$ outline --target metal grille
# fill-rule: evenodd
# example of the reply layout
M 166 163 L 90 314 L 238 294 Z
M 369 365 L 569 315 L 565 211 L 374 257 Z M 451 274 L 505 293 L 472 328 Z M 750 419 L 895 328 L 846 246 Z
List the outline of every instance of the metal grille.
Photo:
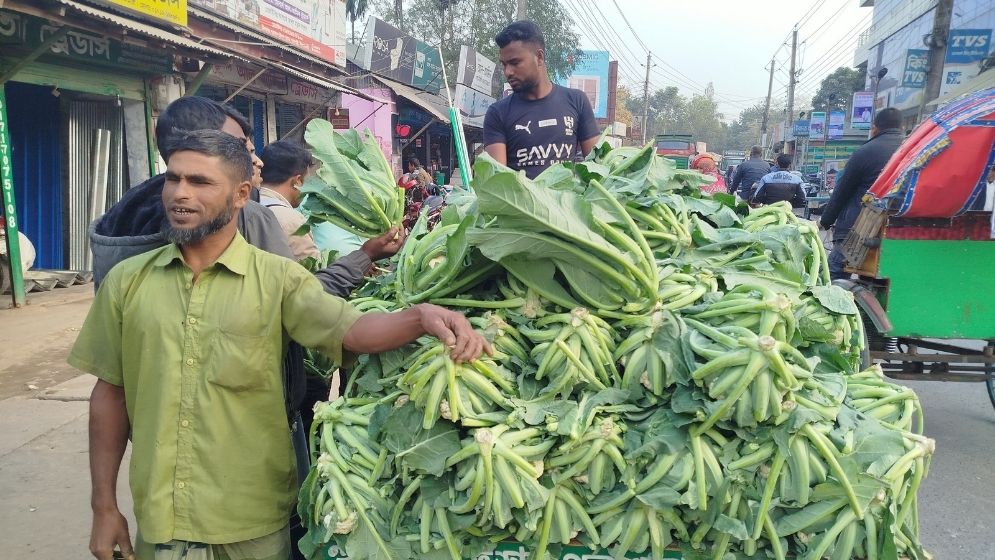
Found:
M 92 261 L 87 240 L 87 227 L 93 217 L 103 214 L 109 207 L 120 199 L 125 189 L 123 139 L 123 110 L 113 101 L 72 100 L 65 105 L 67 133 L 66 178 L 69 254 L 69 268 L 73 270 L 92 270 Z M 95 187 L 100 188 L 104 185 L 94 185 L 94 179 L 102 180 L 106 176 L 106 195 L 91 208 L 91 201 Z M 96 169 L 94 161 L 106 161 L 106 170 Z M 109 131 L 109 141 L 103 140 L 98 130 Z

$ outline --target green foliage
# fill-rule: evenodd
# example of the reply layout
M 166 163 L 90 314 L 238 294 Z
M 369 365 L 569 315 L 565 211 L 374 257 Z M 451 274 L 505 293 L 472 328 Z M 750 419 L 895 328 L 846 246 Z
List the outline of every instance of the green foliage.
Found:
M 847 67 L 839 67 L 823 79 L 811 103 L 813 110 L 818 111 L 841 109 L 845 109 L 850 104 L 853 93 L 864 90 L 865 84 L 865 74 L 859 70 Z

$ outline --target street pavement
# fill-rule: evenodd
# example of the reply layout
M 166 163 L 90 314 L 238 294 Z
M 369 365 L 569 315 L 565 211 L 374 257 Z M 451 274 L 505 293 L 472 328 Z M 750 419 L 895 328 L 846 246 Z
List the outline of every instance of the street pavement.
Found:
M 89 492 L 90 488 L 87 448 L 87 399 L 95 378 L 76 374 L 75 378 L 56 384 L 57 378 L 50 380 L 51 386 L 32 387 L 0 402 L 0 549 L 0 558 L 32 558 L 62 560 L 89 558 L 88 547 L 90 524 Z M 981 383 L 903 382 L 917 391 L 925 409 L 927 434 L 938 443 L 929 474 L 920 491 L 920 514 L 923 542 L 937 560 L 995 560 L 995 413 Z M 64 363 L 69 345 L 62 334 L 74 333 L 84 314 L 76 310 L 65 316 L 41 304 L 33 309 L 0 311 L 0 340 L 35 346 L 30 348 L 0 345 L 0 377 L 11 379 L 19 368 L 4 368 L 15 354 L 27 364 L 43 357 L 46 363 Z M 53 324 L 51 337 L 10 332 L 12 313 L 17 313 L 18 325 Z M 127 456 L 118 485 L 121 510 L 132 520 L 130 496 L 127 487 Z M 42 383 L 44 378 L 26 376 L 17 384 L 23 388 L 25 382 Z M 47 320 L 41 322 L 31 314 L 48 315 Z

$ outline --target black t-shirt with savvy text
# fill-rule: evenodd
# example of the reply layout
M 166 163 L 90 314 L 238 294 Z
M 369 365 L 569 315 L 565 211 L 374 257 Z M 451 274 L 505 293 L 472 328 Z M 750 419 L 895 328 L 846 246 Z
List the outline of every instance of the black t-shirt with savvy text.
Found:
M 545 169 L 561 161 L 572 161 L 580 152 L 580 143 L 599 135 L 590 101 L 582 91 L 555 85 L 549 95 L 537 100 L 529 100 L 516 93 L 495 103 L 488 108 L 484 122 L 483 133 L 485 145 L 501 143 L 506 145 L 508 167 L 517 170 L 524 170 L 529 178 L 534 178 Z

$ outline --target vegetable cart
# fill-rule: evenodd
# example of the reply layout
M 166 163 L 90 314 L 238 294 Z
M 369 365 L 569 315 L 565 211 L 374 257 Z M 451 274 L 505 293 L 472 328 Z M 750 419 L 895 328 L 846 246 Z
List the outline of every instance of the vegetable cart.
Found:
M 947 106 L 917 128 L 899 149 L 868 193 L 875 199 L 865 206 L 845 244 L 845 256 L 858 280 L 843 284 L 854 292 L 865 318 L 870 360 L 879 361 L 887 376 L 904 379 L 983 382 L 995 407 L 995 303 L 991 281 L 995 276 L 995 231 L 991 208 L 995 153 L 995 90 L 986 90 Z

